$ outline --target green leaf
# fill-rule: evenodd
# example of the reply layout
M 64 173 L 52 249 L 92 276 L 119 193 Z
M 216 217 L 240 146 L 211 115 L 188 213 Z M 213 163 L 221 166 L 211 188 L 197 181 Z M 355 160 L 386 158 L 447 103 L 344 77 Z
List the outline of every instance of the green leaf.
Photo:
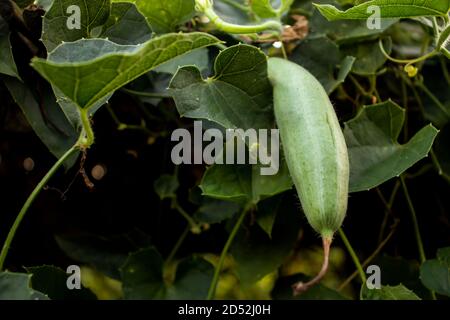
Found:
M 288 12 L 295 1 L 296 0 L 281 0 L 281 5 L 279 9 L 281 13 L 283 13 Z
M 231 202 L 223 201 L 206 197 L 203 197 L 203 202 L 194 215 L 195 220 L 200 222 L 212 224 L 219 223 L 223 221 L 231 218 L 239 211 L 240 207 L 238 204 Z
M 293 292 L 292 287 L 293 284 L 301 281 L 305 282 L 311 279 L 303 274 L 298 274 L 296 275 L 287 277 L 283 277 L 278 279 L 272 292 L 272 296 L 274 300 L 349 300 L 340 293 L 321 284 L 320 283 L 312 287 L 307 291 L 297 296 L 293 296 Z
M 110 15 L 107 21 L 103 27 L 102 33 L 100 37 L 107 38 L 113 42 L 124 45 L 135 45 L 143 43 L 149 40 L 152 36 L 152 31 L 146 19 L 136 8 L 135 4 L 118 2 L 119 3 L 112 3 Z
M 189 34 L 170 34 L 152 39 L 141 45 L 135 46 L 121 46 L 107 40 L 97 39 L 79 40 L 75 42 L 63 44 L 50 54 L 47 60 L 36 58 L 32 60 L 32 66 L 44 77 L 80 108 L 88 109 L 121 87 L 158 66 L 170 60 L 193 50 L 216 44 L 220 41 L 205 33 L 191 33 Z
M 401 284 L 396 286 L 383 286 L 379 289 L 371 289 L 373 290 L 368 289 L 366 285 L 362 285 L 362 291 L 361 296 L 362 300 L 421 300 L 416 294 Z
M 283 160 L 280 165 L 280 170 L 275 176 L 263 176 L 260 172 L 260 166 L 256 165 L 221 165 L 217 164 L 208 168 L 204 175 L 200 186 L 204 196 L 208 196 L 213 198 L 241 203 L 245 203 L 250 201 L 256 204 L 261 200 L 276 195 L 292 188 L 292 182 L 286 165 Z
M 230 1 L 214 0 L 214 10 L 220 18 L 221 17 L 224 21 L 236 24 L 243 25 L 251 24 L 253 22 L 251 18 L 251 11 L 248 5 L 247 0 L 236 0 Z
M 84 38 L 89 38 L 97 36 L 91 33 L 104 24 L 105 24 L 109 16 L 110 12 L 111 4 L 109 0 L 98 0 L 94 1 L 84 0 L 54 0 L 52 6 L 46 13 L 43 20 L 43 27 L 42 40 L 48 51 L 53 51 L 57 46 L 63 42 L 70 42 Z M 81 29 L 69 29 L 68 22 L 72 15 L 72 11 L 68 10 L 72 6 L 76 6 L 80 9 Z
M 48 297 L 42 293 L 38 291 L 34 290 L 30 287 L 30 282 L 32 275 L 20 273 L 0 272 L 0 300 L 48 300 Z
M 180 115 L 184 117 L 205 119 L 215 122 L 228 129 L 235 128 L 240 128 L 245 130 L 249 128 L 273 128 L 273 113 L 271 108 L 272 100 L 272 88 L 267 76 L 267 59 L 264 53 L 255 47 L 247 45 L 236 45 L 221 52 L 215 60 L 215 76 L 204 80 L 196 66 L 190 66 L 179 69 L 170 84 L 170 92 L 174 99 Z
M 2 57 L 0 60 L 0 74 L 3 74 L 15 77 L 20 79 L 13 55 L 10 40 L 10 34 L 8 26 L 0 15 L 0 56 Z
M 195 14 L 195 0 L 154 0 L 150 1 L 146 0 L 136 0 L 135 2 L 140 12 L 146 17 L 154 32 L 161 34 L 175 31 L 177 26 L 189 21 Z
M 423 263 L 420 269 L 420 278 L 423 284 L 429 289 L 436 292 L 436 293 L 450 297 L 450 247 L 438 249 L 437 255 L 437 259 L 432 260 L 428 260 Z
M 366 19 L 372 16 L 373 11 L 369 10 L 371 6 L 378 6 L 380 9 L 381 18 L 406 18 L 426 16 L 443 16 L 447 14 L 450 8 L 450 0 L 428 1 L 404 0 L 372 0 L 353 7 L 345 11 L 340 10 L 333 6 L 326 4 L 322 5 L 316 4 L 315 5 L 319 10 L 328 20 L 349 19 Z
M 364 107 L 355 118 L 346 123 L 344 133 L 349 151 L 350 163 L 350 192 L 357 192 L 371 189 L 394 177 L 398 176 L 427 155 L 439 131 L 430 124 L 419 131 L 408 143 L 401 145 L 397 141 L 404 122 L 405 111 L 396 104 L 390 100 L 383 103 Z
M 437 259 L 447 264 L 448 265 L 450 265 L 450 247 L 444 247 L 446 248 L 442 248 L 438 249 L 437 254 Z
M 209 69 L 209 53 L 207 48 L 202 49 L 196 50 L 179 57 L 171 60 L 154 69 L 155 72 L 159 72 L 168 73 L 174 75 L 176 74 L 179 68 L 184 66 L 191 65 L 195 65 L 202 72 Z
M 423 299 L 431 299 L 430 291 L 422 284 L 419 278 L 420 274 L 420 265 L 417 260 L 409 260 L 399 257 L 392 257 L 385 255 L 377 258 L 373 261 L 373 264 L 379 266 L 382 271 L 381 284 L 384 285 L 396 286 L 402 284 L 411 290 Z
M 236 238 L 231 249 L 231 253 L 236 262 L 237 274 L 243 286 L 248 286 L 263 278 L 263 277 L 279 268 L 294 248 L 298 238 L 302 217 L 297 207 L 293 205 L 286 207 L 286 205 L 281 208 L 277 208 L 281 211 L 277 213 L 273 227 L 271 237 L 257 224 L 245 229 L 241 229 Z
M 121 268 L 121 275 L 123 286 L 124 299 L 140 300 L 145 299 L 163 299 L 166 294 L 166 289 L 164 283 L 162 270 L 163 266 L 163 260 L 159 253 L 153 248 L 148 249 L 144 249 L 130 255 Z
M 299 44 L 294 51 L 291 59 L 311 72 L 321 83 L 329 94 L 335 90 L 345 80 L 351 69 L 355 60 L 353 57 L 348 56 L 341 60 L 341 54 L 337 45 L 326 37 L 318 37 L 320 38 L 306 39 Z M 340 65 L 340 71 L 336 77 L 335 73 L 335 69 L 337 65 Z M 322 54 L 327 51 L 326 55 Z
M 291 6 L 294 2 L 294 0 L 283 0 L 279 1 L 267 0 L 251 0 L 250 3 L 252 11 L 258 16 L 263 19 L 280 17 L 289 10 Z M 278 7 L 275 6 L 278 5 Z
M 352 56 L 356 58 L 356 59 L 352 67 L 352 72 L 359 75 L 366 76 L 371 75 L 375 75 L 380 68 L 383 67 L 387 59 L 383 54 L 379 46 L 379 40 L 369 41 L 353 44 L 341 46 L 340 49 L 343 54 L 347 56 Z M 392 46 L 392 41 L 388 37 L 384 42 L 384 47 L 389 54 Z
M 102 237 L 94 235 L 64 236 L 57 236 L 56 240 L 59 246 L 66 255 L 73 260 L 93 267 L 97 270 L 114 279 L 120 279 L 119 269 L 128 257 L 128 253 L 136 250 L 140 247 L 147 246 L 151 243 L 148 238 L 139 232 L 131 232 L 124 235 L 111 237 Z
M 316 38 L 320 36 L 327 36 L 338 44 L 353 44 L 360 41 L 377 39 L 381 34 L 398 21 L 398 19 L 382 19 L 380 22 L 380 29 L 368 29 L 366 21 L 356 20 L 345 20 L 329 21 L 321 15 L 318 10 L 314 10 L 313 14 L 310 20 L 310 30 L 311 28 L 310 38 Z
M 17 79 L 6 76 L 2 78 L 14 100 L 18 104 L 34 131 L 40 139 L 48 148 L 56 158 L 60 158 L 66 151 L 74 145 L 77 140 L 79 135 L 75 127 L 68 119 L 57 103 L 55 98 L 50 88 L 43 88 L 41 92 L 43 102 L 41 106 L 45 111 L 48 120 L 45 120 L 41 111 L 39 100 L 33 93 L 29 87 Z M 65 164 L 66 168 L 71 168 L 76 161 L 78 154 L 69 159 Z M 49 124 L 49 121 L 58 127 L 56 128 Z
M 163 272 L 164 264 L 162 258 L 154 248 L 148 248 L 131 254 L 121 269 L 124 297 L 126 299 L 140 300 L 149 299 L 182 299 L 186 300 L 199 299 L 205 299 L 213 276 L 213 266 L 204 260 L 199 258 L 188 258 L 181 261 L 178 265 L 173 283 L 166 283 L 163 276 Z
M 253 0 L 249 3 L 251 3 L 251 8 L 253 12 L 257 15 L 262 18 L 271 18 L 276 17 L 278 16 L 278 12 L 272 7 L 272 4 L 270 0 Z
M 196 257 L 192 257 L 183 260 L 178 264 L 174 283 L 168 286 L 166 299 L 175 300 L 204 300 L 207 296 L 211 281 L 212 281 L 214 268 L 210 263 L 201 258 Z
M 257 209 L 258 213 L 256 218 L 258 224 L 266 233 L 272 239 L 272 233 L 274 224 L 278 213 L 282 210 L 284 205 L 285 205 L 284 200 L 285 199 L 283 194 L 274 196 L 264 200 L 258 203 Z
M 89 290 L 85 288 L 70 290 L 68 289 L 67 284 L 68 274 L 58 267 L 50 266 L 45 265 L 45 266 L 32 267 L 26 268 L 27 272 L 32 275 L 31 282 L 31 287 L 34 289 L 46 294 L 51 300 L 76 300 L 80 299 L 85 300 L 95 300 L 96 298 L 94 294 Z
M 176 192 L 179 187 L 179 184 L 178 179 L 176 175 L 169 175 L 165 174 L 161 176 L 154 182 L 154 187 L 155 191 L 158 195 L 161 200 L 166 199 L 176 198 Z

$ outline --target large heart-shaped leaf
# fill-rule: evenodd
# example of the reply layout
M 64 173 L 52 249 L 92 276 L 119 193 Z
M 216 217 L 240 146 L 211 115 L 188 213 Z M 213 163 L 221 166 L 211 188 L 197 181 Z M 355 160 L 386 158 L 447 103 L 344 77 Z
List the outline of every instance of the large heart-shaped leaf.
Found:
M 450 296 L 450 247 L 439 249 L 437 253 L 437 259 L 432 260 L 428 260 L 423 263 L 420 269 L 420 277 L 422 282 L 427 288 L 436 292 L 442 295 Z
M 349 151 L 350 163 L 350 192 L 357 192 L 371 189 L 392 178 L 398 176 L 421 159 L 426 157 L 439 131 L 430 124 L 418 132 L 408 143 L 401 145 L 397 141 L 404 122 L 405 111 L 396 104 L 390 100 L 383 103 L 364 107 L 355 118 L 346 123 L 344 133 Z
M 84 38 L 89 38 L 97 36 L 97 34 L 92 34 L 94 30 L 101 27 L 107 20 L 109 16 L 111 7 L 110 0 L 98 0 L 94 1 L 84 0 L 54 0 L 52 5 L 45 15 L 43 21 L 43 27 L 42 40 L 48 51 L 51 51 L 63 42 L 69 42 Z M 70 26 L 71 19 L 80 19 L 79 29 L 77 25 Z M 80 14 L 78 15 L 78 9 Z
M 152 37 L 152 31 L 145 17 L 139 12 L 134 3 L 120 2 L 98 1 L 86 7 L 83 3 L 86 1 L 79 0 L 75 1 L 55 0 L 55 2 L 46 14 L 43 21 L 44 30 L 42 40 L 50 52 L 63 42 L 72 42 L 84 38 L 107 38 L 116 43 L 126 45 L 135 45 L 143 43 Z M 66 12 L 73 5 L 79 6 L 81 14 L 81 23 L 85 23 L 81 29 L 72 29 L 67 26 L 70 14 Z M 97 16 L 94 10 L 99 10 Z
M 20 273 L 0 272 L 0 300 L 48 300 L 48 297 L 42 293 L 38 291 L 34 290 L 30 287 L 30 283 L 32 275 Z
M 374 13 L 370 9 L 370 7 L 375 6 L 380 9 L 380 18 L 402 18 L 428 16 L 443 16 L 447 14 L 450 9 L 450 0 L 428 1 L 406 0 L 371 0 L 363 3 L 344 11 L 338 9 L 332 5 L 326 4 L 321 5 L 317 4 L 315 5 L 325 17 L 330 20 L 345 19 L 367 19 Z
M 148 20 L 153 30 L 157 33 L 165 33 L 175 31 L 177 26 L 190 20 L 195 14 L 195 0 L 154 0 L 150 1 L 146 0 L 134 0 L 139 10 Z
M 130 46 L 123 46 L 104 39 L 87 39 L 61 45 L 49 55 L 48 60 L 33 58 L 32 66 L 55 87 L 80 108 L 88 109 L 94 106 L 97 102 L 111 94 L 116 90 L 161 64 L 196 49 L 219 43 L 215 37 L 202 33 L 191 33 L 189 34 L 168 34 L 148 41 L 142 45 Z
M 252 128 L 263 128 L 267 129 L 273 127 L 273 117 L 271 108 L 272 102 L 272 88 L 267 76 L 267 59 L 264 53 L 255 47 L 247 45 L 236 45 L 221 52 L 215 60 L 215 76 L 204 80 L 196 66 L 190 66 L 179 69 L 170 85 L 170 92 L 175 100 L 178 111 L 183 117 L 207 119 L 215 122 L 228 129 L 235 128 L 247 129 Z
M 123 285 L 124 299 L 131 299 L 139 300 L 152 299 L 205 299 L 213 276 L 213 266 L 204 260 L 199 258 L 188 258 L 181 261 L 178 265 L 173 283 L 166 283 L 163 274 L 164 263 L 159 253 L 153 248 L 148 248 L 131 254 L 121 269 Z
M 126 45 L 134 45 L 143 43 L 149 40 L 152 36 L 152 31 L 144 16 L 139 12 L 133 3 L 118 2 L 116 3 L 112 3 L 110 15 L 103 27 L 100 37 L 108 39 L 116 43 Z

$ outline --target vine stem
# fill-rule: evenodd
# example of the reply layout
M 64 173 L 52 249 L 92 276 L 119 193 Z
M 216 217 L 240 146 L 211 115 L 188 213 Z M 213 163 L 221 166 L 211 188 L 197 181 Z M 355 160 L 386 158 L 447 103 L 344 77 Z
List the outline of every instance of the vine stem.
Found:
M 426 256 L 420 232 L 420 230 L 417 218 L 416 212 L 414 207 L 403 175 L 401 175 L 400 178 L 405 196 L 411 213 L 411 218 L 412 218 L 415 236 L 418 248 L 420 259 L 421 264 L 423 264 L 426 260 Z M 434 291 L 430 289 L 431 296 L 433 300 L 437 300 L 436 295 Z
M 65 161 L 78 151 L 79 147 L 78 142 L 64 154 L 53 166 L 35 188 L 31 194 L 26 201 L 16 218 L 9 232 L 2 249 L 0 256 L 0 271 L 3 270 L 4 264 L 10 248 L 11 244 L 20 225 L 24 217 L 35 200 L 42 190 L 57 171 L 64 163 Z
M 200 234 L 201 232 L 201 228 L 195 220 L 182 208 L 176 199 L 173 199 L 171 204 L 172 208 L 179 212 L 182 217 L 187 221 L 190 227 L 191 232 L 195 234 Z
M 247 214 L 253 205 L 251 204 L 246 205 L 238 219 L 231 232 L 229 236 L 221 253 L 218 264 L 216 265 L 214 275 L 208 293 L 207 300 L 211 300 L 214 299 L 219 279 L 226 257 L 231 246 Z
M 10 229 L 0 254 L 0 271 L 3 270 L 4 264 L 10 248 L 11 244 L 22 221 L 31 206 L 39 194 L 62 165 L 73 155 L 80 150 L 84 152 L 91 147 L 94 142 L 95 138 L 90 119 L 89 109 L 79 109 L 79 113 L 82 127 L 81 133 L 79 138 L 75 145 L 70 148 L 64 155 L 62 155 L 41 180 L 27 199 Z
M 385 198 L 381 192 L 379 188 L 376 188 L 377 193 L 383 203 L 385 207 L 385 214 L 381 225 L 378 240 L 379 245 L 382 241 L 386 227 L 388 222 L 389 216 L 393 216 L 392 207 L 396 198 L 399 189 L 401 185 L 399 181 L 396 181 L 390 197 L 389 202 L 387 202 Z
M 426 261 L 426 257 L 422 240 L 421 236 L 418 222 L 416 212 L 414 207 L 406 184 L 403 175 L 402 176 L 401 174 L 400 179 L 402 186 L 410 211 L 414 229 L 415 236 L 418 248 L 421 263 L 424 263 Z
M 169 265 L 172 261 L 180 248 L 184 241 L 188 235 L 190 230 L 191 230 L 191 225 L 190 227 L 189 223 L 179 238 L 171 251 L 168 256 L 165 262 L 165 265 Z
M 390 232 L 385 239 L 380 242 L 378 246 L 370 256 L 363 262 L 361 266 L 364 268 L 369 265 L 369 264 L 381 251 L 393 236 L 396 230 L 396 228 L 399 222 L 397 219 L 391 227 L 391 231 Z M 344 289 L 354 278 L 358 276 L 358 270 L 357 270 L 349 276 L 338 288 L 337 291 L 340 291 Z
M 445 180 L 450 183 L 450 176 L 444 172 L 438 159 L 433 149 L 431 149 L 430 152 L 433 164 L 438 172 L 439 176 L 440 176 Z
M 77 144 L 77 146 L 84 150 L 88 149 L 90 146 L 94 144 L 95 137 L 94 134 L 91 124 L 91 122 L 88 109 L 80 109 L 79 112 L 82 125 L 82 133 Z
M 363 284 L 363 285 L 367 282 L 366 276 L 360 261 L 355 252 L 349 241 L 342 228 L 339 228 L 338 232 L 343 242 L 353 261 L 357 269 Z

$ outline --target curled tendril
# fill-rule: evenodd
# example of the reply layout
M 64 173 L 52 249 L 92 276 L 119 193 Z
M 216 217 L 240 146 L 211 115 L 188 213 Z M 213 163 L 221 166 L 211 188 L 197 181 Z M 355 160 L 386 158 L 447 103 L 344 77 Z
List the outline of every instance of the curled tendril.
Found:
M 386 51 L 383 44 L 382 39 L 380 39 L 379 42 L 379 46 L 382 53 L 387 59 L 393 62 L 401 64 L 405 64 L 404 71 L 408 73 L 408 76 L 412 78 L 416 76 L 418 72 L 418 68 L 413 65 L 415 64 L 430 58 L 439 54 L 439 48 L 436 49 L 420 57 L 413 59 L 406 60 L 398 59 L 391 57 Z

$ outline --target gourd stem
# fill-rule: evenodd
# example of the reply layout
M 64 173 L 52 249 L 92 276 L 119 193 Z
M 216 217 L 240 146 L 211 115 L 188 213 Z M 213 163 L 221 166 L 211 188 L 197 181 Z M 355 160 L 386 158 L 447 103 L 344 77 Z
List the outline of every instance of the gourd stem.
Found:
M 320 272 L 311 280 L 309 282 L 303 283 L 304 282 L 299 282 L 293 285 L 293 290 L 294 296 L 300 295 L 302 293 L 308 290 L 313 286 L 320 282 L 326 274 L 328 270 L 329 263 L 329 259 L 330 247 L 332 242 L 332 238 L 330 237 L 322 237 L 323 247 L 323 251 L 324 255 L 323 262 Z
M 65 161 L 78 151 L 79 147 L 78 142 L 64 154 L 53 166 L 35 188 L 31 194 L 26 201 L 16 218 L 9 232 L 2 249 L 0 256 L 0 271 L 3 270 L 4 263 L 9 251 L 11 244 L 22 221 L 24 217 L 35 200 L 39 194 L 53 176 L 57 171 L 64 163 Z

